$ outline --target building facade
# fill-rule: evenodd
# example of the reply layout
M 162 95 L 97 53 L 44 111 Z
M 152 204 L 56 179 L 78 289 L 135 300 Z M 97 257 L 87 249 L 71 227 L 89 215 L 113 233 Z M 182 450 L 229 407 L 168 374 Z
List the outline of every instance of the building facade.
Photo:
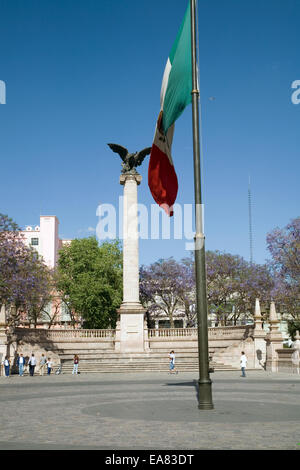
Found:
M 58 259 L 58 250 L 65 244 L 69 244 L 72 240 L 63 240 L 59 238 L 59 222 L 57 216 L 40 216 L 40 224 L 35 226 L 26 225 L 25 230 L 20 232 L 26 244 L 37 250 L 39 254 L 43 259 L 46 265 L 51 269 L 56 267 Z

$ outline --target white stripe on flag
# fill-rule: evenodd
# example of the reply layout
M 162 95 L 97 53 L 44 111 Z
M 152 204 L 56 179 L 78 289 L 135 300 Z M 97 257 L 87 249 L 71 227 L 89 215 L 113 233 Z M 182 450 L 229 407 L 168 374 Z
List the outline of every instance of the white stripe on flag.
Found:
M 162 111 L 166 91 L 168 83 L 170 73 L 172 66 L 170 61 L 168 57 L 168 59 L 165 68 L 163 78 L 161 87 L 160 100 L 160 108 Z

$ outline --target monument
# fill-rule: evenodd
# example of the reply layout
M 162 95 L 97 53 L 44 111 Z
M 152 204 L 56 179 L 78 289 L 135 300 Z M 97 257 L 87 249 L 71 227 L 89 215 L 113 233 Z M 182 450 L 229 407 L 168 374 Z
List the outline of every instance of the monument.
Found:
M 280 331 L 279 326 L 280 323 L 276 312 L 275 303 L 271 300 L 270 309 L 269 320 L 270 326 L 270 330 L 266 337 L 267 347 L 267 351 L 266 370 L 273 372 L 278 372 L 278 356 L 277 349 L 282 348 L 283 344 L 283 337 Z
M 265 342 L 266 333 L 263 328 L 262 316 L 261 313 L 260 302 L 257 297 L 255 302 L 254 325 L 253 337 L 254 343 L 254 369 L 265 368 L 266 358 L 266 340 Z
M 141 165 L 146 155 L 150 154 L 151 147 L 143 149 L 142 151 L 134 153 L 129 153 L 127 149 L 117 144 L 107 144 L 114 152 L 119 154 L 122 160 L 122 170 L 120 178 L 120 184 L 124 186 L 123 213 L 123 301 L 118 312 L 119 317 L 116 330 L 116 342 L 115 347 L 116 351 L 125 352 L 143 352 L 145 349 L 145 330 L 144 326 L 145 318 L 145 310 L 142 305 L 139 298 L 139 246 L 137 186 L 141 183 L 142 177 L 136 170 L 137 166 Z

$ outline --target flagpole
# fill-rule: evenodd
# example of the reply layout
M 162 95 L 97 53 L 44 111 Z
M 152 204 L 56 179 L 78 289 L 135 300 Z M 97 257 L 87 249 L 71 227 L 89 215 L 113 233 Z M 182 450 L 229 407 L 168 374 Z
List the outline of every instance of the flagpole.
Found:
M 195 263 L 196 285 L 196 298 L 198 329 L 198 351 L 199 359 L 198 404 L 199 409 L 207 410 L 214 408 L 212 400 L 212 388 L 209 373 L 208 329 L 207 316 L 206 272 L 205 259 L 205 239 L 203 231 L 203 206 L 202 202 L 201 181 L 200 149 L 199 126 L 199 96 L 197 72 L 196 33 L 196 0 L 190 0 L 191 12 L 191 33 L 192 67 L 192 105 L 193 127 L 193 145 L 194 167 L 195 210 L 195 223 L 196 227 L 195 242 Z

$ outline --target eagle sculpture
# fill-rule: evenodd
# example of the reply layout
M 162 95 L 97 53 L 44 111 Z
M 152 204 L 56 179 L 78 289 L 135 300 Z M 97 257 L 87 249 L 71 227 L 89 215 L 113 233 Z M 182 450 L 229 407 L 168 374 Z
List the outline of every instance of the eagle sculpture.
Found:
M 142 164 L 145 157 L 151 153 L 151 147 L 146 148 L 138 152 L 133 153 L 129 153 L 127 149 L 117 144 L 109 143 L 108 145 L 114 153 L 118 153 L 122 160 L 123 161 L 122 166 L 122 173 L 136 173 L 136 167 Z

